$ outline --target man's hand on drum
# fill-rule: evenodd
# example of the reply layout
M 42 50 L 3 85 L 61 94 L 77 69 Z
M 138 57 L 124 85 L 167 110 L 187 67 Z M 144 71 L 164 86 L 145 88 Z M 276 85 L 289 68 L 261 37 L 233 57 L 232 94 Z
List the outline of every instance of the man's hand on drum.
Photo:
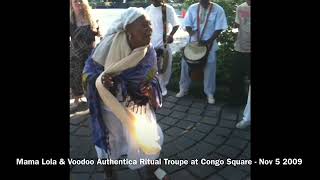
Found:
M 201 40 L 199 41 L 200 45 L 203 45 L 208 47 L 211 43 L 212 45 L 212 39 L 207 39 L 209 40 Z
M 104 86 L 104 87 L 108 89 L 114 85 L 114 83 L 111 76 L 106 73 L 104 73 L 101 78 L 102 83 Z
M 211 41 L 209 40 L 201 40 L 199 41 L 200 45 L 208 46 L 209 45 Z
M 197 32 L 195 29 L 194 32 L 190 26 L 188 26 L 187 25 L 186 30 L 189 34 L 189 36 L 191 36 Z

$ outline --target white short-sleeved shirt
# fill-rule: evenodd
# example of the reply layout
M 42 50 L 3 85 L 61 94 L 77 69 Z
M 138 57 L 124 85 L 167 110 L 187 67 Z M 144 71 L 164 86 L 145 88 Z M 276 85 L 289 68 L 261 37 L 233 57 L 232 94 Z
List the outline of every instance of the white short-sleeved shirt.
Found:
M 152 33 L 151 42 L 155 48 L 157 48 L 163 46 L 163 25 L 162 14 L 162 10 L 161 6 L 157 7 L 156 7 L 152 4 L 145 9 L 150 17 L 152 28 Z M 179 25 L 179 21 L 177 16 L 173 7 L 167 4 L 166 5 L 167 25 L 167 34 L 171 32 L 173 27 Z
M 250 18 L 251 20 L 250 7 L 245 1 L 244 3 L 243 3 L 237 7 L 236 12 L 236 16 L 235 21 L 238 25 L 239 23 L 239 29 L 237 39 L 235 43 L 235 50 L 241 52 L 251 52 L 251 33 L 250 29 L 251 23 Z
M 219 5 L 213 2 L 213 6 L 208 18 L 208 21 L 203 35 L 201 40 L 208 40 L 213 34 L 216 30 L 226 30 L 228 26 L 227 23 L 227 19 L 225 15 L 224 9 Z M 197 19 L 198 15 L 197 14 L 198 6 L 200 6 L 200 4 L 199 3 L 195 3 L 190 6 L 187 11 L 184 21 L 184 27 L 189 26 L 191 27 L 193 31 L 197 30 Z M 191 42 L 199 41 L 198 40 L 197 33 L 194 33 L 191 38 Z M 216 40 L 215 39 L 212 49 L 214 51 L 218 50 L 218 45 Z M 200 35 L 202 34 L 204 26 L 203 22 L 201 25 L 200 23 Z M 200 15 L 202 10 L 200 7 Z

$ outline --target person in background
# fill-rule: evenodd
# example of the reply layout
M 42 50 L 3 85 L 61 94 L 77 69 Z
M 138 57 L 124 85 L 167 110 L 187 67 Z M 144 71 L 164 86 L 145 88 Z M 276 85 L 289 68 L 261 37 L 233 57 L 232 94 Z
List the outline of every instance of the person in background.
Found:
M 250 70 L 251 58 L 251 38 L 250 23 L 251 25 L 250 16 L 251 0 L 245 0 L 247 1 L 239 5 L 236 9 L 235 26 L 238 30 L 237 36 L 234 48 L 235 48 L 235 56 L 233 59 L 231 73 L 231 90 L 230 103 L 235 105 L 244 104 L 246 100 L 245 101 L 246 95 L 246 90 L 245 92 L 246 87 L 245 76 L 250 82 L 251 76 Z
M 237 128 L 243 129 L 249 126 L 250 126 L 251 122 L 251 86 L 249 86 L 249 90 L 247 102 L 243 115 L 243 119 L 239 122 L 236 125 Z
M 173 7 L 168 4 L 164 3 L 163 0 L 151 0 L 152 4 L 146 8 L 146 10 L 150 17 L 151 21 L 152 29 L 152 33 L 151 42 L 155 49 L 157 53 L 157 57 L 162 56 L 162 53 L 168 53 L 168 57 L 162 60 L 168 62 L 159 62 L 163 64 L 166 63 L 165 67 L 159 67 L 165 69 L 159 71 L 159 80 L 163 96 L 167 95 L 167 89 L 166 87 L 169 82 L 171 74 L 172 64 L 172 51 L 169 44 L 170 44 L 174 41 L 173 37 L 179 27 L 178 21 L 179 21 L 177 16 Z M 168 52 L 162 52 L 166 50 Z M 166 32 L 163 31 L 166 30 Z M 165 28 L 164 26 L 165 23 Z
M 216 40 L 222 31 L 227 29 L 227 21 L 225 13 L 223 8 L 216 3 L 211 3 L 210 0 L 200 0 L 200 2 L 193 4 L 188 8 L 186 16 L 184 20 L 184 25 L 191 38 L 190 39 L 191 42 L 197 42 L 212 48 L 209 49 L 209 53 L 206 64 L 204 68 L 204 93 L 206 94 L 209 105 L 215 103 L 214 95 L 216 86 L 216 62 L 217 64 L 216 52 L 218 49 L 218 45 Z M 189 73 L 189 68 L 187 63 L 184 59 L 181 62 L 181 73 L 179 85 L 181 90 L 175 96 L 179 98 L 182 97 L 188 93 L 188 90 L 191 83 L 191 79 Z M 201 34 L 203 34 L 201 38 Z
M 74 99 L 74 103 L 70 107 L 71 111 L 76 110 L 84 94 L 82 83 L 82 73 L 84 66 L 86 60 L 94 47 L 95 41 L 95 36 L 100 36 L 99 28 L 96 23 L 93 19 L 91 13 L 91 9 L 89 5 L 87 0 L 70 0 L 70 61 L 70 82 L 71 92 Z

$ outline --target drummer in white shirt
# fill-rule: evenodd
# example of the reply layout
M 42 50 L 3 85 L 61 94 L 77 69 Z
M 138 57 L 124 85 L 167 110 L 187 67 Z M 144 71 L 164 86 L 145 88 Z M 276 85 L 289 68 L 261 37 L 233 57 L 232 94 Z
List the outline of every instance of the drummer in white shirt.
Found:
M 161 88 L 163 97 L 167 94 L 167 90 L 166 87 L 169 82 L 171 74 L 172 64 L 172 51 L 169 44 L 170 44 L 174 41 L 173 37 L 179 27 L 178 18 L 173 7 L 168 4 L 166 4 L 161 0 L 151 0 L 152 4 L 145 9 L 150 17 L 151 24 L 153 32 L 152 33 L 151 42 L 157 53 L 159 53 L 158 49 L 163 49 L 164 47 L 163 36 L 164 29 L 163 28 L 163 19 L 162 6 L 165 6 L 166 16 L 166 22 L 167 26 L 166 31 L 168 32 L 164 32 L 167 34 L 166 38 L 168 54 L 168 64 L 164 72 L 159 72 L 159 81 Z
M 200 3 L 196 3 L 191 5 L 188 9 L 184 21 L 184 25 L 186 30 L 191 37 L 190 41 L 194 42 L 198 41 L 198 33 L 201 37 L 202 32 L 203 34 L 200 42 L 210 47 L 211 46 L 208 57 L 206 65 L 204 67 L 204 92 L 207 96 L 209 105 L 215 103 L 214 95 L 216 87 L 216 52 L 218 49 L 218 45 L 216 39 L 222 31 L 227 29 L 227 21 L 224 10 L 222 7 L 215 3 L 210 2 L 210 0 L 200 0 Z M 181 90 L 175 96 L 179 98 L 182 97 L 188 93 L 188 90 L 191 83 L 191 79 L 189 75 L 189 69 L 188 65 L 185 60 L 182 60 L 181 69 L 181 75 L 179 85 Z M 201 31 L 197 32 L 198 20 L 199 18 L 199 24 L 200 30 Z M 199 14 L 198 11 L 198 6 L 199 8 Z M 205 23 L 207 20 L 207 24 Z

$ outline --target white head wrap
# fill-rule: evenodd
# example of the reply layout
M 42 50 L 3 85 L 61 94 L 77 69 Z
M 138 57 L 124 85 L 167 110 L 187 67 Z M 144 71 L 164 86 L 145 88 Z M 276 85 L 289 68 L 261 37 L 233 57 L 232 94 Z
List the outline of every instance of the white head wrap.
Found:
M 114 21 L 108 30 L 106 34 L 99 44 L 96 48 L 94 53 L 92 56 L 93 60 L 100 64 L 100 65 L 104 65 L 105 63 L 106 58 L 109 52 L 110 46 L 111 48 L 112 41 L 116 33 L 124 31 L 127 25 L 132 23 L 141 16 L 143 15 L 146 17 L 148 17 L 144 9 L 142 8 L 130 7 L 123 13 L 122 13 L 120 17 Z

